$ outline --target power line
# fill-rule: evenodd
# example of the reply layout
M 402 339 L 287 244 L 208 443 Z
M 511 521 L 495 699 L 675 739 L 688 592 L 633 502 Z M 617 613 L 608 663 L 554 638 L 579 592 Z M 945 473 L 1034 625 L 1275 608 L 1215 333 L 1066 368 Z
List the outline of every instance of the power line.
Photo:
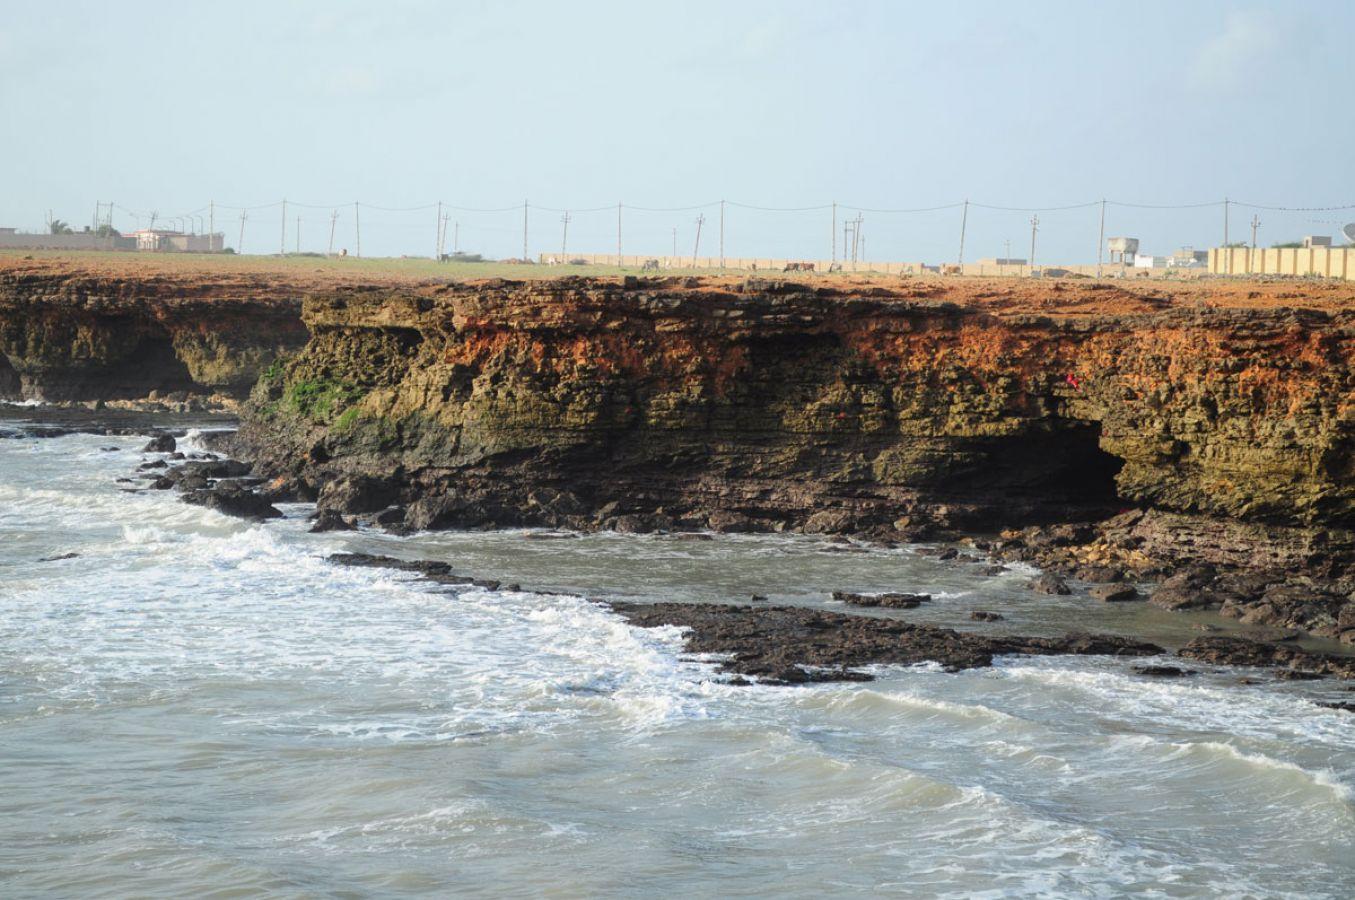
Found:
M 1294 207 L 1270 206 L 1232 201 L 1233 205 L 1259 210 L 1293 212 L 1314 212 L 1337 211 L 1355 209 L 1355 204 L 1336 206 L 1312 207 Z

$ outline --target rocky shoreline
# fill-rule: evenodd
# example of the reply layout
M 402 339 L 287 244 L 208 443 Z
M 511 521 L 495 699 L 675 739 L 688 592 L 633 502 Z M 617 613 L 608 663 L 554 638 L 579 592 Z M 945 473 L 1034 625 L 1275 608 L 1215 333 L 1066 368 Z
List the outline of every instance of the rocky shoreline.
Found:
M 998 656 L 1051 655 L 1163 656 L 1169 651 L 1153 643 L 1117 635 L 1069 633 L 1061 637 L 992 636 L 900 620 L 803 607 L 771 605 L 756 595 L 751 604 L 595 601 L 639 628 L 674 626 L 684 629 L 684 652 L 717 661 L 717 672 L 731 684 L 789 685 L 825 681 L 865 681 L 873 677 L 860 669 L 874 665 L 935 663 L 950 671 L 989 666 Z M 299 500 L 287 483 L 267 482 L 248 464 L 224 455 L 237 446 L 233 431 L 217 430 L 201 437 L 212 449 L 183 452 L 177 443 L 186 430 L 160 428 L 155 417 L 121 418 L 122 425 L 95 418 L 81 423 L 78 412 L 55 410 L 63 425 L 29 425 L 14 435 L 52 437 L 79 432 L 150 438 L 141 451 L 148 458 L 126 482 L 131 490 L 177 490 L 182 501 L 259 523 L 283 516 L 274 504 Z M 1269 641 L 1226 635 L 1206 635 L 1192 640 L 1175 652 L 1180 659 L 1211 665 L 1263 669 L 1282 680 L 1355 679 L 1355 657 L 1308 651 L 1286 640 Z M 960 547 L 931 550 L 939 559 L 961 565 L 1006 560 L 1058 562 L 1040 549 L 1084 547 L 1088 525 L 1060 525 L 987 539 L 966 539 Z M 449 562 L 341 552 L 328 558 L 335 565 L 396 569 L 449 588 L 524 589 L 519 585 L 456 571 Z M 1202 600 L 1237 576 L 1193 568 L 1168 578 L 1147 601 L 1169 609 L 1214 609 Z M 320 508 L 312 516 L 312 531 L 349 530 L 364 527 L 405 532 L 404 518 L 374 513 L 345 517 Z M 832 598 L 849 606 L 901 611 L 932 602 L 927 594 L 890 592 L 871 594 L 833 591 Z M 1133 667 L 1135 672 L 1146 677 L 1187 677 L 1199 671 L 1160 663 Z M 1047 573 L 1031 583 L 1035 593 L 1055 593 L 1048 580 L 1061 585 L 1061 577 Z M 1109 575 L 1064 565 L 1060 571 L 1086 581 Z M 1000 614 L 978 611 L 969 618 L 985 624 L 1003 620 Z M 1136 594 L 1131 598 L 1103 597 L 1109 603 L 1143 598 L 1120 581 L 1120 590 Z M 1174 605 L 1169 601 L 1181 594 L 1197 599 L 1188 605 Z M 990 564 L 983 571 L 999 572 L 1005 567 Z M 1203 577 L 1203 590 L 1191 588 Z
M 859 669 L 873 665 L 937 663 L 949 671 L 988 667 L 997 656 L 1090 655 L 1150 658 L 1168 653 L 1159 645 L 1122 636 L 1071 632 L 1061 637 L 991 636 L 888 618 L 862 616 L 803 607 L 750 604 L 656 602 L 646 603 L 593 599 L 635 626 L 645 628 L 675 626 L 684 629 L 684 653 L 713 658 L 728 683 L 782 685 L 829 681 L 869 681 L 874 677 Z M 1208 636 L 1192 640 L 1176 652 L 1178 657 L 1200 663 L 1267 669 L 1282 680 L 1355 679 L 1355 657 L 1310 652 L 1287 643 L 1260 641 L 1231 636 Z M 407 571 L 433 583 L 457 587 L 475 586 L 493 589 L 504 587 L 499 581 L 455 573 L 453 565 L 441 560 L 407 560 L 378 555 L 345 553 L 329 556 L 331 564 Z M 1138 674 L 1153 677 L 1184 677 L 1196 671 L 1160 665 L 1135 667 Z M 521 590 L 515 583 L 504 589 Z
M 265 519 L 284 501 L 317 501 L 319 531 L 374 525 L 395 533 L 444 528 L 543 526 L 581 531 L 802 532 L 847 535 L 881 545 L 944 540 L 989 565 L 1024 561 L 1044 571 L 1031 590 L 1058 595 L 1076 578 L 1107 603 L 1146 602 L 1165 609 L 1214 612 L 1242 623 L 1355 643 L 1355 294 L 1332 285 L 1174 286 L 926 280 L 888 282 L 567 278 L 527 283 L 313 284 L 211 276 L 142 280 L 45 270 L 0 272 L 0 394 L 183 410 L 245 401 L 240 433 L 222 453 L 248 462 L 176 460 L 147 481 L 224 512 Z

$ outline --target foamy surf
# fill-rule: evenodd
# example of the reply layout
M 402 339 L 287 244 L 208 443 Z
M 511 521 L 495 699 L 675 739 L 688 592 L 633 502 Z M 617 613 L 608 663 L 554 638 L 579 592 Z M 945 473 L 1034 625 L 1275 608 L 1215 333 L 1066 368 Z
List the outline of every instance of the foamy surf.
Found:
M 18 895 L 62 888 L 84 895 L 176 896 L 241 889 L 269 893 L 448 893 L 489 883 L 578 896 L 677 886 L 691 895 L 756 893 L 793 875 L 802 896 L 894 892 L 941 896 L 1344 896 L 1355 879 L 1354 742 L 1350 721 L 1301 698 L 1293 686 L 1236 686 L 1207 672 L 1188 683 L 1145 680 L 1120 659 L 1001 659 L 995 668 L 948 674 L 935 665 L 870 668 L 876 682 L 781 688 L 729 686 L 717 673 L 720 660 L 687 656 L 679 629 L 635 629 L 587 596 L 722 600 L 765 591 L 781 602 L 825 605 L 830 588 L 925 586 L 935 597 L 920 614 L 959 617 L 978 603 L 1038 627 L 1042 609 L 1015 577 L 984 579 L 904 550 L 827 553 L 820 538 L 751 535 L 690 542 L 620 534 L 536 540 L 519 531 L 414 535 L 308 534 L 301 506 L 288 519 L 255 526 L 177 502 L 172 491 L 120 492 L 143 458 L 137 441 L 81 436 L 0 442 L 0 754 L 25 764 L 0 768 L 1 865 Z M 522 591 L 434 585 L 406 572 L 333 566 L 324 557 L 340 550 L 447 559 L 459 572 L 523 583 Z

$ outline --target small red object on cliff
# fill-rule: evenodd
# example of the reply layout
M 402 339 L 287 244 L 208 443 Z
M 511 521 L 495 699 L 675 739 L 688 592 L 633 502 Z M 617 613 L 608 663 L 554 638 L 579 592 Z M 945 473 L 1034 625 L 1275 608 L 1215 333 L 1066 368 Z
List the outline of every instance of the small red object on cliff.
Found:
M 1069 372 L 1065 377 L 1066 383 L 1075 389 L 1080 391 L 1081 387 L 1081 380 L 1075 375 Z

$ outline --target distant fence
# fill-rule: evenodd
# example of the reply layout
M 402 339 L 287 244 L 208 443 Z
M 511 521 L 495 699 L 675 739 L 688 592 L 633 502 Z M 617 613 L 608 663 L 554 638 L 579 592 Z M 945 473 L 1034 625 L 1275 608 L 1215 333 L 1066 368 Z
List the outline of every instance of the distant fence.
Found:
M 721 269 L 781 272 L 790 264 L 813 265 L 816 272 L 826 272 L 834 265 L 842 266 L 842 271 L 872 272 L 890 274 L 921 274 L 928 269 L 923 263 L 847 262 L 833 263 L 829 260 L 811 260 L 752 257 L 708 257 L 596 254 L 575 254 L 541 253 L 538 259 L 541 264 L 550 265 L 566 264 L 577 261 L 587 265 L 611 267 L 640 268 L 650 261 L 656 261 L 661 269 Z
M 1035 266 L 989 262 L 929 265 L 921 262 L 843 261 L 771 258 L 709 257 L 596 254 L 575 254 L 541 253 L 538 258 L 539 263 L 545 265 L 579 264 L 605 267 L 642 268 L 647 262 L 656 261 L 660 270 L 702 269 L 744 271 L 782 272 L 790 265 L 812 265 L 816 273 L 835 271 L 847 273 L 899 275 L 958 274 L 969 276 L 1029 276 L 1039 274 L 1053 277 L 1062 275 L 1123 277 L 1192 278 L 1207 274 L 1205 267 L 1164 267 L 1148 269 L 1117 264 L 1095 265 L 1039 265 Z
M 1323 277 L 1355 281 L 1355 247 L 1336 247 L 1314 246 L 1294 248 L 1261 248 L 1239 247 L 1217 248 L 1209 250 L 1209 272 L 1218 275 L 1277 275 Z
M 137 246 L 136 239 L 131 237 L 111 236 L 102 236 L 91 233 L 57 234 L 29 233 L 0 233 L 0 249 L 73 250 L 135 250 Z

